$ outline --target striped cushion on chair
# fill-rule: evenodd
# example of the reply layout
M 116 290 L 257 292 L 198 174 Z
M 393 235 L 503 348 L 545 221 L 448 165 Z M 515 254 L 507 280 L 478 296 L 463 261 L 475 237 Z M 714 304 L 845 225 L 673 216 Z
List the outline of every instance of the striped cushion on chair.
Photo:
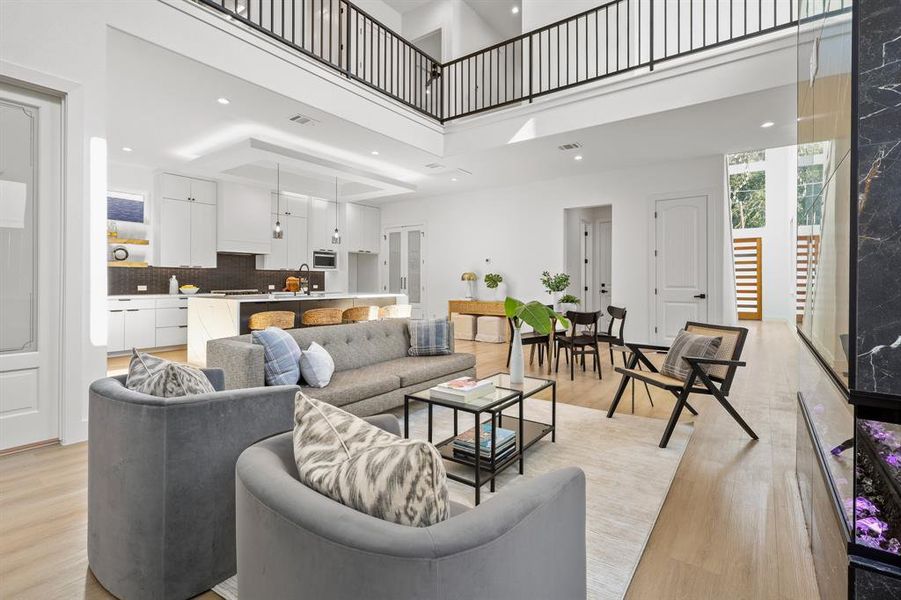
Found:
M 714 358 L 716 355 L 722 341 L 721 337 L 704 336 L 680 330 L 666 355 L 664 362 L 660 370 L 662 374 L 684 381 L 686 380 L 691 372 L 691 366 L 682 357 Z M 703 367 L 706 373 L 706 367 Z
M 431 356 L 451 354 L 449 339 L 449 328 L 447 319 L 430 319 L 430 320 L 409 321 L 410 340 L 411 344 L 408 354 L 412 356 Z

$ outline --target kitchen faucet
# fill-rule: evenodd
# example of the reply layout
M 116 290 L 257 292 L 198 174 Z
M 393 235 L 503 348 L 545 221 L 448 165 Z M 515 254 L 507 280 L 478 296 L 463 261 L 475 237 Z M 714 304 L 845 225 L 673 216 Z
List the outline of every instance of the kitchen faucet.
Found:
M 310 278 L 311 272 L 309 267 L 307 263 L 303 263 L 299 268 L 298 272 L 298 276 L 300 280 L 300 289 L 305 295 L 310 296 L 311 294 L 311 283 Z M 303 284 L 304 280 L 302 273 L 306 271 L 306 290 L 307 291 L 303 292 L 304 288 Z

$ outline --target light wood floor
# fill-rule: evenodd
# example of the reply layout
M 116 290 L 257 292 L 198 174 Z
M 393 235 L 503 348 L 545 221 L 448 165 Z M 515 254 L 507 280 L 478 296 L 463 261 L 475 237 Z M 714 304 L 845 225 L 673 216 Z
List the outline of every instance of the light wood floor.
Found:
M 626 597 L 630 599 L 812 599 L 818 596 L 794 475 L 797 359 L 798 340 L 784 323 L 752 324 L 745 355 L 749 365 L 737 378 L 730 398 L 761 438 L 753 442 L 710 397 L 692 398 L 701 416 L 682 418 L 695 423 L 695 431 Z M 0 458 L 0 598 L 110 598 L 86 569 L 86 443 L 64 447 L 48 447 Z M 558 401 L 607 410 L 618 381 L 606 358 L 602 358 L 603 382 L 590 369 L 570 380 L 562 362 L 558 385 Z M 458 342 L 458 351 L 475 352 L 480 376 L 503 369 L 507 351 L 504 345 Z M 672 397 L 654 391 L 655 408 L 650 408 L 643 387 L 636 388 L 636 414 L 665 420 L 672 406 Z M 122 369 L 122 359 L 111 361 L 110 370 Z M 619 411 L 630 411 L 629 401 L 623 400 Z M 526 371 L 538 373 L 537 364 Z M 202 598 L 218 598 L 210 592 Z

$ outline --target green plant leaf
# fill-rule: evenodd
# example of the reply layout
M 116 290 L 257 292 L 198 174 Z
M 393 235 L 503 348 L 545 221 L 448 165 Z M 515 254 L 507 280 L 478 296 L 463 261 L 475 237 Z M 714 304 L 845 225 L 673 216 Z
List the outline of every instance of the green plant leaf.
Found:
M 504 305 L 505 313 L 508 318 L 518 318 L 518 312 L 519 308 L 523 306 L 522 302 L 514 298 L 508 296 L 505 300 Z
M 538 333 L 545 335 L 550 334 L 552 327 L 551 315 L 552 313 L 546 306 L 537 301 L 531 301 L 520 308 L 519 315 L 522 321 L 526 323 L 530 326 Z

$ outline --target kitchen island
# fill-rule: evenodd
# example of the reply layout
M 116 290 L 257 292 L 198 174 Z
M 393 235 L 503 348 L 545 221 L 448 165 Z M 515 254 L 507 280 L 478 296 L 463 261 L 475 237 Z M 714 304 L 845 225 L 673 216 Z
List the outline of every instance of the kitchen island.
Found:
M 357 306 L 381 306 L 408 303 L 407 296 L 399 294 L 359 293 L 314 293 L 310 295 L 287 292 L 279 292 L 271 294 L 236 295 L 217 295 L 207 294 L 190 297 L 188 301 L 188 363 L 202 366 L 206 365 L 206 345 L 209 340 L 235 336 L 249 333 L 248 320 L 252 314 L 267 311 L 290 311 L 294 313 L 296 326 L 300 327 L 302 314 L 308 310 L 318 308 L 338 308 L 345 309 Z

